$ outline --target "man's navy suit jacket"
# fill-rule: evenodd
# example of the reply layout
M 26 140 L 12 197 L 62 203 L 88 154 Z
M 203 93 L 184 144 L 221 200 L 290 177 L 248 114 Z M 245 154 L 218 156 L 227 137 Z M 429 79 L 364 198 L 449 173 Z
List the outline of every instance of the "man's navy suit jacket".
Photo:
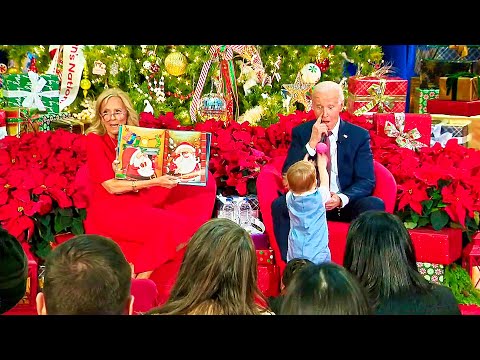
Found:
M 361 127 L 340 119 L 339 124 L 337 147 L 337 160 L 339 180 L 340 192 L 344 194 L 352 201 L 371 195 L 375 186 L 375 182 L 373 160 L 373 156 L 370 144 L 370 136 L 367 130 Z M 307 153 L 305 146 L 310 139 L 312 129 L 316 119 L 304 123 L 299 125 L 292 129 L 292 139 L 282 171 L 285 174 L 289 167 L 295 162 L 304 158 Z

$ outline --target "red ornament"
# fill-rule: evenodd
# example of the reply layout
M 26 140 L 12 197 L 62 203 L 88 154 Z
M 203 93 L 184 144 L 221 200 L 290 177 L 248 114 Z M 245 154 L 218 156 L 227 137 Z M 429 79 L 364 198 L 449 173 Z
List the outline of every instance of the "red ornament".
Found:
M 36 66 L 36 59 L 34 56 L 31 60 L 29 70 L 36 73 L 38 72 L 38 70 Z
M 335 45 L 330 45 L 329 47 L 329 51 L 332 51 L 335 47 Z
M 330 65 L 329 60 L 328 58 L 324 58 L 319 64 L 317 64 L 322 72 L 322 73 L 328 70 L 328 69 Z

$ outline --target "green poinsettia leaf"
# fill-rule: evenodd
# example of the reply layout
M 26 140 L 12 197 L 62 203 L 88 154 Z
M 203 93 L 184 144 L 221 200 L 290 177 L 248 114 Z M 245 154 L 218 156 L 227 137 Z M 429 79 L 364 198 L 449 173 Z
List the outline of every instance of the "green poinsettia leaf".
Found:
M 433 205 L 433 201 L 431 200 L 427 200 L 423 202 L 423 206 L 427 209 L 431 209 Z
M 412 212 L 411 215 L 411 221 L 415 223 L 417 223 L 420 217 L 420 215 L 414 212 Z
M 72 217 L 73 215 L 73 209 L 71 208 L 58 208 L 58 212 L 60 215 L 65 216 Z
M 50 243 L 48 242 L 43 242 L 39 243 L 35 252 L 37 256 L 43 259 L 45 259 L 50 252 L 51 250 Z
M 84 208 L 79 208 L 81 209 L 77 209 L 77 212 L 79 216 L 79 219 L 83 221 L 86 219 L 86 209 Z
M 409 221 L 405 222 L 404 223 L 404 224 L 407 229 L 415 229 L 413 228 L 417 227 L 417 223 L 413 222 L 407 222 Z
M 432 226 L 435 230 L 439 230 L 446 226 L 449 222 L 449 218 L 448 214 L 444 211 L 438 210 L 440 211 L 435 211 L 431 213 L 430 219 Z
M 417 226 L 420 227 L 426 226 L 430 223 L 430 219 L 427 217 L 420 217 L 418 221 Z
M 83 234 L 84 234 L 84 230 L 83 221 L 79 218 L 73 218 L 71 227 L 72 233 L 76 235 Z
M 72 224 L 73 218 L 70 216 L 62 216 L 59 212 L 55 217 L 54 229 L 56 234 L 68 231 Z

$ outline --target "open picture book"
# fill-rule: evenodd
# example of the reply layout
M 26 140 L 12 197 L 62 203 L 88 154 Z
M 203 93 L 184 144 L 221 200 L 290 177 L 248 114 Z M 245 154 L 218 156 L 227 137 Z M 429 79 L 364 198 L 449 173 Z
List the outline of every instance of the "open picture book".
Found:
M 126 125 L 119 126 L 117 154 L 118 165 L 115 174 L 115 179 L 135 180 L 145 180 L 168 174 L 177 177 L 180 184 L 188 185 L 205 186 L 207 182 L 210 150 L 211 133 L 198 131 L 176 130 L 148 128 Z

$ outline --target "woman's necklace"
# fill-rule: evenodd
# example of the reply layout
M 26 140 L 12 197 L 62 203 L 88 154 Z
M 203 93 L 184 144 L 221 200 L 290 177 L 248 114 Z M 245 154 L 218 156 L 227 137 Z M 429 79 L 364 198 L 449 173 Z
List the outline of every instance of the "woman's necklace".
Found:
M 113 162 L 114 166 L 117 167 L 120 163 L 120 161 L 118 159 L 117 155 L 118 155 L 117 151 L 118 147 L 118 142 L 116 142 L 113 138 L 108 135 L 109 138 L 112 142 L 115 147 L 115 151 L 116 157 L 114 161 Z

